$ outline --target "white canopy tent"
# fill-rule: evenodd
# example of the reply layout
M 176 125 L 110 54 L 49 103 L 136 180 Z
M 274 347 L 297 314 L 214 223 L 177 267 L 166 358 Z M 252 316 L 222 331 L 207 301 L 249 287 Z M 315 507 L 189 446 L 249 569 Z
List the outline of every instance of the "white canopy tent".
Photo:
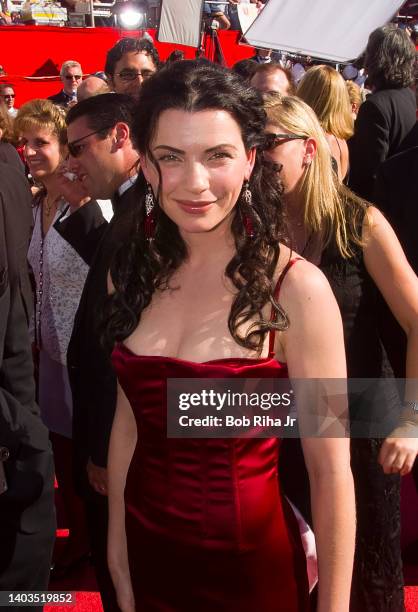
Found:
M 270 0 L 253 23 L 245 33 L 245 37 L 249 44 L 256 47 L 277 49 L 293 53 L 312 56 L 338 63 L 348 62 L 359 56 L 365 49 L 369 35 L 373 30 L 389 21 L 406 0 Z

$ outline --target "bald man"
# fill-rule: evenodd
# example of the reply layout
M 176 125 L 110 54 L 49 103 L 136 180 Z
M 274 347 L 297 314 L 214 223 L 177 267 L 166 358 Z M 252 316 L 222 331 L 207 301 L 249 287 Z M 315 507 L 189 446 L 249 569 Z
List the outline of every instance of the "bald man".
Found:
M 96 95 L 98 95 L 109 92 L 109 88 L 103 79 L 95 76 L 90 76 L 83 81 L 79 86 L 77 92 L 77 97 L 78 101 L 81 101 Z

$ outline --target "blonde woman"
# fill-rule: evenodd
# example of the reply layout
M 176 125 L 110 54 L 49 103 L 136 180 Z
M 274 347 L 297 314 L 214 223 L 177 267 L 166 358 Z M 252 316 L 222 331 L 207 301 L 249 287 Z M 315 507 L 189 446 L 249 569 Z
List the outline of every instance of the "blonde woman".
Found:
M 85 556 L 87 537 L 84 528 L 84 517 L 81 504 L 73 489 L 71 460 L 72 448 L 72 399 L 66 363 L 66 354 L 75 315 L 89 267 L 87 258 L 81 255 L 63 239 L 55 228 L 55 224 L 72 223 L 71 214 L 81 206 L 85 206 L 86 222 L 77 224 L 78 244 L 88 243 L 88 233 L 104 222 L 99 206 L 87 197 L 79 182 L 70 183 L 62 177 L 62 163 L 67 154 L 65 112 L 50 101 L 37 99 L 30 101 L 21 107 L 15 120 L 15 129 L 23 144 L 25 157 L 32 177 L 42 187 L 33 200 L 34 227 L 28 253 L 28 259 L 32 269 L 36 286 L 34 325 L 34 337 L 39 359 L 38 386 L 38 397 L 42 419 L 49 430 L 53 447 L 57 478 L 64 501 L 70 535 L 66 550 L 58 561 L 56 573 L 63 573 Z
M 406 370 L 408 379 L 418 379 L 418 280 L 408 263 L 392 228 L 378 210 L 357 197 L 338 181 L 333 171 L 326 139 L 315 114 L 309 106 L 296 97 L 281 97 L 273 94 L 264 99 L 267 116 L 265 157 L 279 168 L 284 190 L 283 199 L 294 249 L 321 268 L 330 283 L 342 314 L 349 379 L 374 379 L 364 392 L 350 398 L 351 439 L 351 461 L 356 490 L 357 520 L 357 535 L 351 606 L 352 612 L 398 612 L 403 610 L 403 588 L 400 540 L 399 476 L 410 472 L 417 453 L 417 435 L 418 413 L 414 411 L 418 396 L 411 383 L 406 387 L 405 401 L 402 407 L 394 381 L 388 380 L 383 392 L 379 379 L 385 375 L 388 365 L 379 336 L 374 305 L 377 291 L 381 293 L 407 335 L 408 347 Z M 295 473 L 294 448 L 286 441 L 288 447 L 281 464 L 288 464 L 283 475 L 289 497 L 309 515 L 309 501 L 301 493 L 301 481 Z M 394 429 L 380 430 L 379 439 L 366 437 L 381 415 L 395 413 Z
M 349 170 L 349 155 L 347 141 L 353 134 L 354 128 L 350 101 L 344 79 L 339 72 L 329 66 L 319 65 L 309 69 L 300 81 L 296 94 L 314 110 L 325 133 L 332 156 L 336 161 L 338 169 L 338 175 L 341 181 L 346 178 Z
M 355 121 L 357 117 L 359 109 L 363 101 L 362 93 L 361 89 L 358 84 L 348 79 L 345 83 L 349 96 L 353 120 Z

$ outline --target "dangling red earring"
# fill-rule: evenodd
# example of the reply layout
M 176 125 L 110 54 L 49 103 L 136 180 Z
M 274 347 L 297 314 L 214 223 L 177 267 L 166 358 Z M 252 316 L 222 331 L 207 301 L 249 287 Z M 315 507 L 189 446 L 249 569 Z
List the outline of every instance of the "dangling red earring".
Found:
M 145 210 L 146 214 L 144 228 L 144 233 L 147 241 L 151 241 L 154 239 L 155 229 L 155 218 L 154 213 L 155 201 L 154 196 L 151 185 L 148 183 L 147 189 L 147 193 L 145 197 Z
M 243 214 L 243 222 L 246 236 L 249 238 L 253 238 L 255 234 L 254 227 L 251 219 L 247 214 Z
M 245 212 L 242 214 L 242 218 L 246 236 L 249 238 L 253 238 L 255 234 L 253 222 L 249 214 Z M 249 184 L 247 180 L 244 185 L 244 190 L 241 197 L 246 209 L 250 208 L 251 210 L 252 204 L 252 194 L 249 188 Z

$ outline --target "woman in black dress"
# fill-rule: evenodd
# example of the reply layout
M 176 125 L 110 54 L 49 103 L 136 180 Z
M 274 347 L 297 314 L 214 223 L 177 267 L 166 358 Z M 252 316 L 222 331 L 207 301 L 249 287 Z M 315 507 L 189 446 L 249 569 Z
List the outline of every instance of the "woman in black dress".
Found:
M 294 249 L 321 268 L 331 285 L 342 313 L 347 357 L 348 375 L 351 380 L 350 412 L 352 441 L 351 446 L 351 459 L 356 491 L 357 517 L 356 551 L 351 602 L 351 612 L 401 612 L 404 608 L 400 545 L 400 476 L 410 472 L 417 453 L 418 393 L 412 384 L 418 375 L 418 282 L 391 227 L 377 209 L 360 199 L 339 183 L 332 167 L 330 152 L 324 134 L 312 109 L 296 97 L 281 98 L 272 94 L 264 100 L 268 118 L 266 131 L 265 158 L 277 164 L 284 189 L 283 199 L 287 213 L 289 232 Z M 379 290 L 408 336 L 405 400 L 402 405 L 377 328 L 375 301 Z M 297 455 L 293 441 L 286 440 L 288 461 L 282 460 L 282 477 L 289 496 L 309 518 L 310 511 L 308 490 L 295 475 Z

